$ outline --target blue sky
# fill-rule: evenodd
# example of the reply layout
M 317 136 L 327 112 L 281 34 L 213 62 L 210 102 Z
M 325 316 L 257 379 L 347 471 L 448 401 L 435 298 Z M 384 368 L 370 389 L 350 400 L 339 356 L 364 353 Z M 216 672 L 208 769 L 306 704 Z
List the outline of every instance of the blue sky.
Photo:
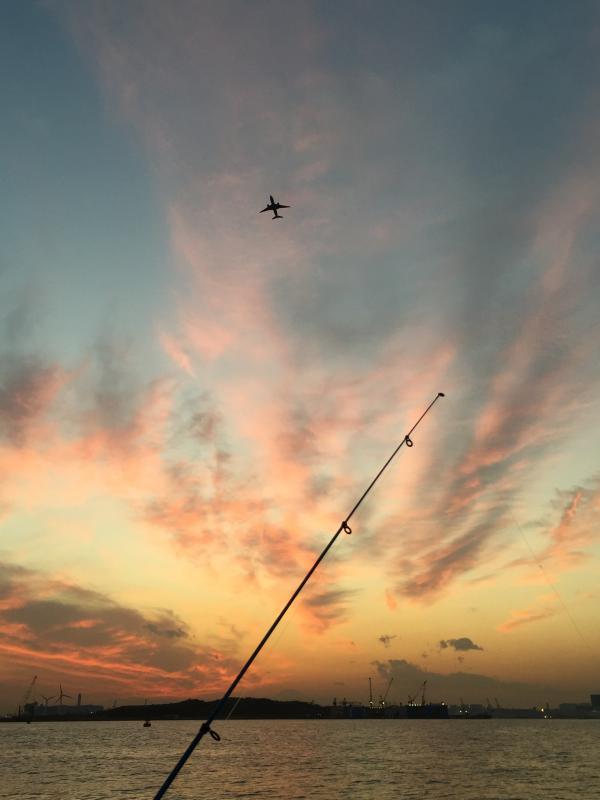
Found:
M 157 314 L 168 285 L 163 273 L 166 231 L 153 175 L 128 130 L 107 113 L 106 104 L 89 65 L 84 62 L 62 20 L 41 4 L 14 3 L 4 11 L 11 25 L 3 26 L 2 71 L 12 79 L 4 82 L 1 143 L 5 168 L 2 199 L 3 241 L 3 293 L 19 304 L 34 296 L 37 333 L 54 352 L 71 359 L 80 357 L 82 344 L 89 346 L 102 330 L 107 333 L 116 326 L 122 335 L 137 333 Z

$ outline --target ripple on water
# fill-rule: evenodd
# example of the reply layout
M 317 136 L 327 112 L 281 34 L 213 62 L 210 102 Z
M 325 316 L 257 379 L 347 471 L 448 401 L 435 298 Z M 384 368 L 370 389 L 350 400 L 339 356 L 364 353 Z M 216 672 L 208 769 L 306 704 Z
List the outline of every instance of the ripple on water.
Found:
M 492 720 L 460 726 L 452 721 L 353 720 L 255 721 L 232 720 L 218 723 L 222 743 L 202 742 L 167 795 L 167 800 L 210 800 L 218 798 L 278 800 L 346 800 L 443 800 L 596 800 L 600 778 L 600 723 L 590 721 Z M 150 799 L 197 730 L 198 722 L 156 721 L 150 729 L 141 729 L 139 722 L 0 724 L 0 800 L 116 800 L 120 798 Z

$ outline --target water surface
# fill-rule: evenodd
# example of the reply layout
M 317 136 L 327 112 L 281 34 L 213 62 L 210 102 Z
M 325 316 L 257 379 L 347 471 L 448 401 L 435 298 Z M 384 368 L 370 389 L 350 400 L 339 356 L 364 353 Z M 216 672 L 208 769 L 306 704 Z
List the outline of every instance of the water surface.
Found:
M 258 798 L 284 800 L 351 798 L 355 800 L 449 799 L 472 800 L 589 800 L 600 798 L 600 723 L 593 720 L 379 720 L 225 721 L 213 725 L 223 738 L 219 744 L 205 737 L 165 797 L 174 800 L 213 800 L 224 798 Z M 143 728 L 141 722 L 19 723 L 0 725 L 0 798 L 15 800 L 113 800 L 124 798 L 150 800 L 199 727 L 196 721 L 154 721 L 151 728 Z

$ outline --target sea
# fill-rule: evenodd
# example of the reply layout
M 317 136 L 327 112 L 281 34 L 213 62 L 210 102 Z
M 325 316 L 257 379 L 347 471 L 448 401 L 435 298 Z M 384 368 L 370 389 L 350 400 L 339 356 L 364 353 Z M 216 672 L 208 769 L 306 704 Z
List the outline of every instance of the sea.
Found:
M 260 798 L 266 800 L 334 799 L 371 800 L 448 799 L 467 800 L 597 800 L 600 796 L 600 722 L 593 720 L 371 720 L 231 720 L 213 723 L 221 742 L 205 737 L 165 796 L 174 800 L 221 800 L 232 798 Z M 9 723 L 0 725 L 0 798 L 14 800 L 150 800 L 200 727 L 197 721 L 156 721 L 145 729 L 140 722 L 59 722 Z

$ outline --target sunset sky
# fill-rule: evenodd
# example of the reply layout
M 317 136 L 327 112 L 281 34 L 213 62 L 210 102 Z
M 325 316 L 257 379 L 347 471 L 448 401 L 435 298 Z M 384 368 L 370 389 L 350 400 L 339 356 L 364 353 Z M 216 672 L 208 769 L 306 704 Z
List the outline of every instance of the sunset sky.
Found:
M 582 700 L 600 689 L 600 87 L 600 8 L 593 2 L 306 1 L 8 0 L 1 8 L 0 405 L 0 712 L 14 712 L 35 674 L 38 700 L 59 690 L 99 704 L 217 697 L 228 684 L 366 485 L 438 391 L 445 392 L 354 519 L 352 536 L 342 536 L 236 694 L 330 702 L 335 697 L 367 702 L 369 676 L 378 696 L 395 677 L 389 700 L 405 702 L 427 678 L 431 700 L 530 704 Z M 280 222 L 260 213 L 270 193 L 290 207 Z

